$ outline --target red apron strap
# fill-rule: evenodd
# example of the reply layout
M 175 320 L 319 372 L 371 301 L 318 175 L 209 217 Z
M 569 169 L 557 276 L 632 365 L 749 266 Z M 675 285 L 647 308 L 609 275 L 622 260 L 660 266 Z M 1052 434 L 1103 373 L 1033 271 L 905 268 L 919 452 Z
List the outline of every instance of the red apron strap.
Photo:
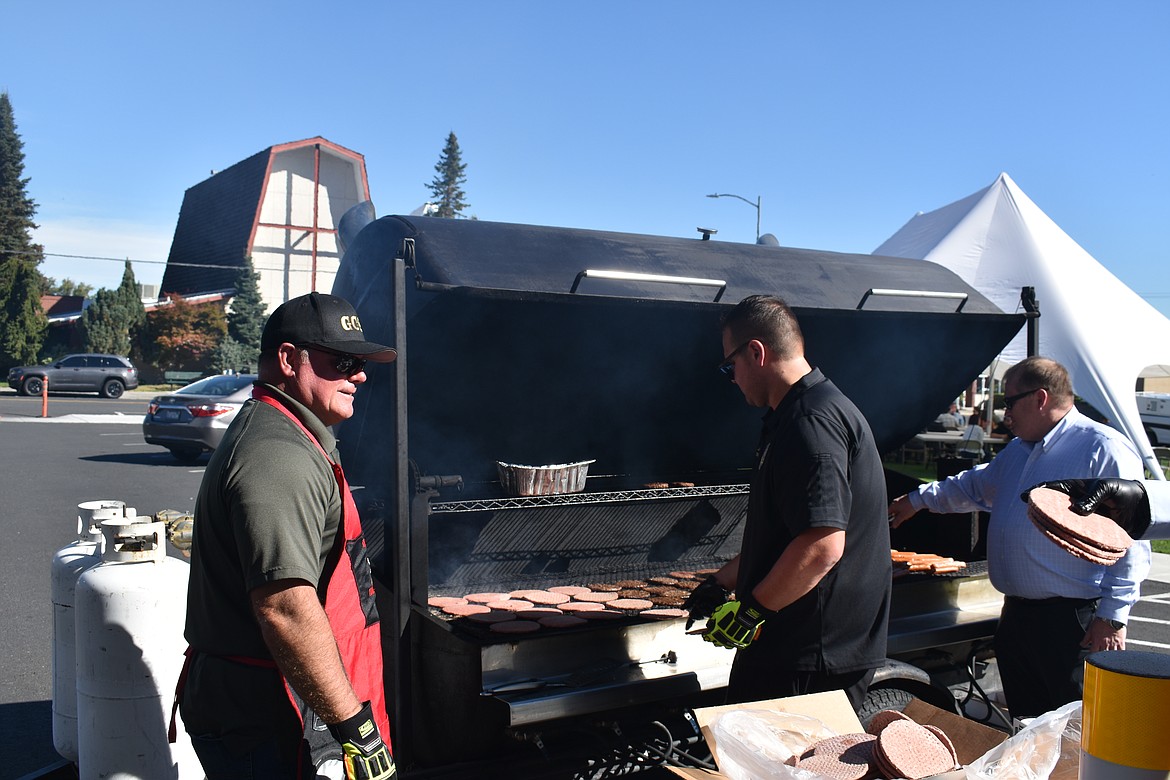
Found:
M 177 734 L 176 721 L 178 708 L 184 692 L 188 677 L 192 658 L 192 650 L 189 645 L 184 653 L 185 657 L 177 683 L 170 721 L 168 729 L 168 742 L 173 745 L 177 740 Z

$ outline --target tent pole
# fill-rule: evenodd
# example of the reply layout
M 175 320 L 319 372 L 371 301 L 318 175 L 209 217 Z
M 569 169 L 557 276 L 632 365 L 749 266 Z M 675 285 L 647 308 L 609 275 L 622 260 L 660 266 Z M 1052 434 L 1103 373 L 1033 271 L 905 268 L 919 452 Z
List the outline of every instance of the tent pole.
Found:
M 1040 316 L 1039 303 L 1035 293 L 1035 287 L 1027 286 L 1021 289 L 1021 303 L 1027 318 L 1027 357 L 1039 356 L 1039 325 L 1038 320 Z

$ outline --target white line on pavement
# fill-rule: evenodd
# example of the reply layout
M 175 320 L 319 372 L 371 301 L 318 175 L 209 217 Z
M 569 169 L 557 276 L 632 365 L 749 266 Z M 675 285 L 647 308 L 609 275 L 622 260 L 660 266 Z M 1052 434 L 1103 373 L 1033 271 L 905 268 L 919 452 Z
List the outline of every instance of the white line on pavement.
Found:
M 1126 646 L 1133 645 L 1166 649 L 1170 649 L 1170 644 L 1138 640 L 1127 637 L 1126 640 Z
M 1147 603 L 1170 604 L 1170 594 L 1160 594 L 1157 595 L 1141 597 L 1138 602 Z

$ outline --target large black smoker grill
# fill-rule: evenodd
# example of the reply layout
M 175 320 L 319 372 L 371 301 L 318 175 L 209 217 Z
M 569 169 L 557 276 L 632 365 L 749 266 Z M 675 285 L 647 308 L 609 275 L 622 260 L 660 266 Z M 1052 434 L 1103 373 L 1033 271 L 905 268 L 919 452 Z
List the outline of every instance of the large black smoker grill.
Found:
M 595 763 L 607 749 L 597 729 L 622 742 L 638 724 L 677 715 L 676 729 L 693 729 L 685 708 L 715 697 L 725 681 L 732 654 L 683 634 L 683 621 L 620 621 L 511 639 L 448 621 L 426 605 L 429 596 L 580 584 L 715 566 L 738 552 L 747 481 L 761 410 L 747 408 L 738 390 L 714 369 L 721 357 L 719 312 L 750 293 L 779 294 L 792 305 L 804 329 L 807 355 L 862 409 L 882 450 L 893 450 L 920 430 L 984 368 L 1024 323 L 1021 315 L 1006 315 L 952 273 L 930 262 L 739 244 L 474 221 L 391 216 L 369 223 L 350 239 L 333 291 L 354 303 L 368 338 L 398 346 L 396 364 L 367 366 L 368 381 L 357 396 L 356 414 L 339 429 L 343 461 L 356 493 L 380 582 L 396 752 L 408 776 L 456 766 L 464 777 L 491 761 L 544 760 L 552 773 Z M 594 459 L 585 493 L 523 500 L 501 494 L 496 461 L 537 465 Z M 956 580 L 987 580 L 979 575 L 950 579 L 901 611 L 907 632 L 891 645 L 904 651 L 944 639 L 965 620 L 934 615 L 955 611 Z M 578 733 L 588 725 L 590 736 L 569 739 L 571 758 L 559 762 L 555 735 Z M 692 482 L 694 487 L 646 489 L 646 483 Z M 964 640 L 988 619 L 982 615 L 960 631 Z M 622 720 L 621 714 L 646 710 L 650 717 Z

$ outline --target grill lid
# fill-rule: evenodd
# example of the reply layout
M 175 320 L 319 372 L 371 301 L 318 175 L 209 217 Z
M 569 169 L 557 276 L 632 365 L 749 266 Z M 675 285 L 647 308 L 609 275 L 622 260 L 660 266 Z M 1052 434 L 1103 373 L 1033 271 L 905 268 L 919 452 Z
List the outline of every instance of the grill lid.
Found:
M 409 455 L 423 474 L 461 474 L 470 489 L 497 482 L 496 462 L 543 464 L 595 460 L 589 475 L 631 475 L 644 481 L 673 475 L 723 473 L 749 468 L 760 416 L 714 368 L 721 357 L 718 315 L 747 294 L 765 292 L 786 297 L 801 322 L 809 358 L 866 414 L 880 451 L 894 449 L 923 427 L 985 367 L 1025 322 L 1022 315 L 1005 315 L 948 269 L 923 261 L 741 244 L 439 218 L 385 217 L 365 226 L 346 251 L 333 291 L 354 303 L 369 338 L 395 343 L 393 275 L 387 272 L 397 254 L 413 264 L 405 290 L 406 342 L 396 365 L 367 367 L 368 382 L 357 395 L 355 416 L 340 427 L 341 448 L 353 483 L 373 487 L 387 479 L 394 458 L 395 372 L 406 372 L 409 397 Z M 577 277 L 591 267 L 727 282 L 723 303 L 714 303 L 711 287 Z M 914 290 L 966 296 L 961 312 L 955 299 L 867 294 L 877 290 Z

